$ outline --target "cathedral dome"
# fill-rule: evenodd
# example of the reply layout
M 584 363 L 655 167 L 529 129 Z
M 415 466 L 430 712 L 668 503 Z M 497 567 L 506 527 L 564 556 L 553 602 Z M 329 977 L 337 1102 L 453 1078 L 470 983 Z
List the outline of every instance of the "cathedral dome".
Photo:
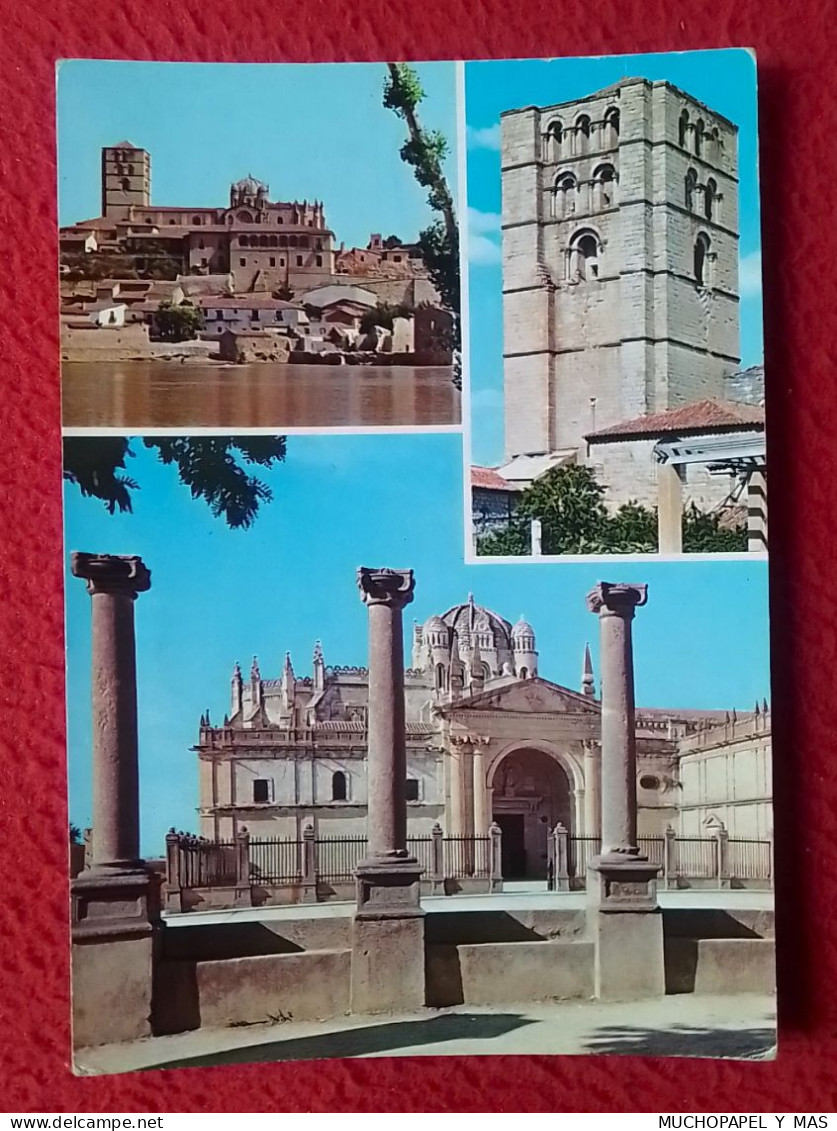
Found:
M 248 195 L 256 195 L 259 191 L 266 192 L 268 187 L 263 183 L 258 181 L 250 175 L 234 183 L 233 187 L 236 191 Z
M 495 647 L 499 649 L 507 649 L 511 648 L 512 632 L 510 623 L 488 608 L 477 605 L 470 596 L 468 602 L 454 606 L 442 614 L 441 621 L 461 638 L 467 638 L 473 632 L 482 633 L 490 633 Z
M 518 621 L 514 626 L 512 630 L 512 638 L 516 640 L 522 638 L 527 637 L 534 638 L 534 630 L 530 624 L 523 619 L 522 614 Z

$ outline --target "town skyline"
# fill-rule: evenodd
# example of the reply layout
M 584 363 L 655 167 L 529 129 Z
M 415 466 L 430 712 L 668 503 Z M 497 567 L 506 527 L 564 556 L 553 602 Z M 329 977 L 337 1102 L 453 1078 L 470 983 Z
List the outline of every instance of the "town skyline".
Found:
M 125 139 L 150 153 L 152 160 L 151 200 L 156 205 L 208 207 L 225 206 L 231 184 L 250 174 L 269 185 L 272 200 L 322 200 L 331 230 L 348 246 L 365 246 L 372 231 L 412 240 L 435 216 L 426 204 L 426 191 L 418 185 L 399 152 L 407 136 L 404 123 L 382 105 L 385 64 L 194 64 L 69 60 L 59 64 L 57 93 L 59 189 L 59 225 L 65 226 L 101 215 L 100 151 Z M 418 108 L 426 127 L 443 132 L 450 144 L 445 169 L 455 197 L 457 185 L 455 73 L 451 63 L 416 64 L 427 97 Z M 269 106 L 273 103 L 282 110 L 264 117 L 257 136 L 252 133 L 251 105 Z M 311 104 L 330 108 L 320 136 L 312 139 Z M 186 133 L 196 141 L 188 163 L 182 160 L 182 138 Z M 225 146 L 219 148 L 213 123 L 225 122 Z

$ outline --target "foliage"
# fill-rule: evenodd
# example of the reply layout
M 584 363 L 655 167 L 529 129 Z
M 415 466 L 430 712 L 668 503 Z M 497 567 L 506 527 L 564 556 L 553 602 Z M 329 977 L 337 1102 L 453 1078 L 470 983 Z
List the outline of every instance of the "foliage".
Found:
M 188 302 L 176 305 L 169 301 L 165 300 L 160 302 L 155 317 L 156 332 L 162 341 L 179 342 L 196 338 L 199 332 L 204 326 L 203 312 Z
M 181 483 L 188 487 L 193 498 L 205 501 L 215 517 L 222 517 L 229 527 L 245 529 L 252 525 L 262 504 L 272 501 L 272 491 L 262 480 L 245 470 L 245 464 L 271 468 L 285 459 L 286 444 L 283 436 L 144 437 L 142 442 L 147 449 L 153 450 L 164 465 L 175 464 Z M 140 489 L 140 484 L 126 474 L 126 460 L 136 455 L 125 437 L 66 437 L 64 441 L 64 479 L 78 486 L 82 495 L 101 499 L 109 513 L 132 512 L 132 492 Z
M 528 555 L 531 551 L 530 523 L 533 518 L 541 520 L 542 550 L 543 554 L 654 553 L 658 546 L 657 511 L 633 501 L 624 504 L 610 515 L 603 504 L 605 491 L 588 467 L 571 465 L 550 469 L 522 493 L 514 516 L 505 528 L 480 537 L 476 545 L 478 555 Z M 683 513 L 683 552 L 733 552 L 747 549 L 746 525 L 726 526 L 718 513 L 701 512 L 693 503 Z
M 417 241 L 427 270 L 444 306 L 453 314 L 454 325 L 452 347 L 456 356 L 455 381 L 461 386 L 459 354 L 461 343 L 460 308 L 459 234 L 452 194 L 443 171 L 443 163 L 448 152 L 448 141 L 439 131 L 423 129 L 416 111 L 425 94 L 416 71 L 409 64 L 392 64 L 388 66 L 388 77 L 384 85 L 383 106 L 392 110 L 407 124 L 408 136 L 400 151 L 402 159 L 412 167 L 417 182 L 428 190 L 427 198 L 430 209 L 439 214 L 437 219 L 420 233 Z
M 403 304 L 391 304 L 382 301 L 374 308 L 365 312 L 360 319 L 359 328 L 362 333 L 367 333 L 374 327 L 381 327 L 392 331 L 394 318 L 403 317 L 412 317 L 413 311 L 410 306 Z
M 287 283 L 283 283 L 273 291 L 273 297 L 279 300 L 289 302 L 293 300 L 295 291 Z
M 82 836 L 81 829 L 77 826 L 71 823 L 69 826 L 69 840 L 71 844 L 77 845 L 82 843 Z

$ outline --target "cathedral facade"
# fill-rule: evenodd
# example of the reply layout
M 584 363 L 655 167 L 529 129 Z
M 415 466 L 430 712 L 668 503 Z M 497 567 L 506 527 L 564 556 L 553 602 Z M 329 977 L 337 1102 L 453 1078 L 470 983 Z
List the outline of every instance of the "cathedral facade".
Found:
M 437 821 L 450 836 L 485 835 L 492 821 L 502 827 L 506 876 L 540 876 L 545 871 L 547 832 L 560 822 L 574 835 L 598 836 L 601 717 L 589 650 L 583 648 L 580 687 L 572 690 L 541 677 L 535 630 L 522 618 L 514 624 L 470 598 L 413 627 L 411 663 L 405 674 L 408 835 L 427 835 Z M 200 767 L 199 833 L 211 839 L 229 839 L 245 826 L 253 837 L 299 837 L 304 826 L 312 823 L 318 836 L 362 836 L 366 832 L 367 669 L 327 665 L 319 643 L 315 644 L 311 674 L 298 675 L 288 654 L 278 678 L 263 678 L 255 657 L 248 675 L 235 665 L 228 710 L 220 727 L 204 715 L 195 751 Z M 657 835 L 677 819 L 679 750 L 685 740 L 723 722 L 724 712 L 641 709 L 637 710 L 638 788 L 640 835 Z

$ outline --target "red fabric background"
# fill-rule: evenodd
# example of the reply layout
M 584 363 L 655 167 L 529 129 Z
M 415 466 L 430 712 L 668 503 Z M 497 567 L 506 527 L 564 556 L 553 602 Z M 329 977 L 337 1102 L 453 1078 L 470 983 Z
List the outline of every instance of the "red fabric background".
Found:
M 2 894 L 0 898 L 0 1107 L 8 1111 L 518 1111 L 837 1110 L 834 982 L 837 977 L 837 925 L 834 921 L 837 823 L 832 719 L 837 635 L 832 557 L 836 545 L 832 483 L 837 424 L 835 345 L 837 77 L 833 18 L 823 0 L 731 0 L 578 2 L 463 0 L 274 0 L 273 4 L 242 4 L 229 0 L 159 0 L 122 4 L 106 0 L 0 0 L 0 234 L 0 422 L 0 529 L 4 533 L 0 634 L 3 709 L 0 724 L 0 809 L 3 821 Z M 619 53 L 752 45 L 759 53 L 769 416 L 776 782 L 779 873 L 780 1057 L 774 1064 L 620 1058 L 457 1058 L 344 1061 L 150 1072 L 131 1076 L 75 1079 L 68 1070 L 69 1032 L 59 415 L 55 223 L 54 62 L 62 57 L 259 61 L 364 60 Z

